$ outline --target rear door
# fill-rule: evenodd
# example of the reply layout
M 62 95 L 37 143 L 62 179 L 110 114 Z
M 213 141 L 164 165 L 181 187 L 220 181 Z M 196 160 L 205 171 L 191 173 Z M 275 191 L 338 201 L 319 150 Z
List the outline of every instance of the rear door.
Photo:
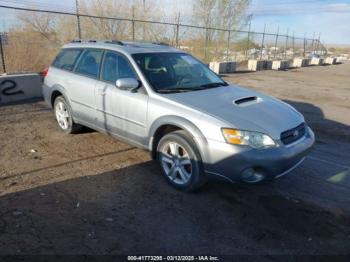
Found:
M 45 77 L 45 81 L 43 87 L 43 93 L 47 102 L 51 104 L 51 99 L 52 91 L 55 90 L 55 87 L 58 86 L 63 89 L 65 94 L 67 94 L 66 98 L 68 98 L 70 102 L 68 81 L 67 80 L 75 76 L 73 72 L 72 72 L 77 61 L 79 57 L 84 50 L 80 48 L 63 48 L 59 53 L 52 64 L 49 69 L 49 74 Z
M 100 69 L 101 62 L 103 54 L 103 50 L 97 49 L 86 49 L 82 54 L 79 59 L 75 67 L 73 76 L 66 79 L 67 83 L 69 87 L 69 95 L 74 115 L 78 120 L 84 124 L 95 126 L 96 124 L 95 120 L 96 116 L 95 103 L 95 87 L 98 81 Z

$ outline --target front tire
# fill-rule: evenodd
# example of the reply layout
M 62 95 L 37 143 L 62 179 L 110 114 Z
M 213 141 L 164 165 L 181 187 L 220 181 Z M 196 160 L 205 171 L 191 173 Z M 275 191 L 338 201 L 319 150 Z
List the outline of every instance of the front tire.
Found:
M 71 109 L 69 105 L 66 101 L 63 96 L 59 96 L 55 99 L 54 106 L 54 113 L 60 130 L 67 134 L 72 134 L 77 133 L 82 130 L 82 126 L 78 124 L 74 123 Z
M 188 192 L 193 191 L 203 186 L 206 181 L 203 172 L 202 161 L 196 145 L 192 138 L 184 131 L 180 130 L 168 134 L 161 138 L 157 147 L 157 160 L 164 176 L 170 185 L 180 190 Z

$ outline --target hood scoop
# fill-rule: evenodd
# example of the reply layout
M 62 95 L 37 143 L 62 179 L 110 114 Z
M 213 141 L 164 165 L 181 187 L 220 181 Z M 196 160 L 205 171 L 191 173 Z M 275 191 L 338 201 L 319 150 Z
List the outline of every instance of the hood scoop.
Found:
M 242 106 L 258 102 L 258 100 L 259 100 L 261 99 L 255 96 L 250 96 L 252 97 L 247 97 L 237 99 L 232 102 L 236 105 Z

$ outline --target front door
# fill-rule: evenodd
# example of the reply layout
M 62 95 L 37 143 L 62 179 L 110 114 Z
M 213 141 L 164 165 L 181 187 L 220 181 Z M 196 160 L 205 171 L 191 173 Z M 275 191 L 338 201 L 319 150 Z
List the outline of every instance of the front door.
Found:
M 95 94 L 97 114 L 97 123 L 99 127 L 103 129 L 108 133 L 114 134 L 143 145 L 146 137 L 147 137 L 146 130 L 148 95 L 141 89 L 135 92 L 131 92 L 130 90 L 121 90 L 116 87 L 115 83 L 117 79 L 124 78 L 133 78 L 138 79 L 137 75 L 126 57 L 113 51 L 106 51 L 103 59 L 101 73 L 101 81 L 96 85 Z

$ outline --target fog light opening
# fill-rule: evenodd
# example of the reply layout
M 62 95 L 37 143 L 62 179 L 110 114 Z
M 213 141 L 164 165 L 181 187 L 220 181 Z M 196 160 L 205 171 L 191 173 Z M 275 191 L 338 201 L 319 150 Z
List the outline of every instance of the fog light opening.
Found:
M 264 179 L 264 175 L 261 173 L 257 171 L 253 168 L 246 168 L 242 173 L 241 177 L 244 182 L 249 183 L 256 183 L 262 181 Z

